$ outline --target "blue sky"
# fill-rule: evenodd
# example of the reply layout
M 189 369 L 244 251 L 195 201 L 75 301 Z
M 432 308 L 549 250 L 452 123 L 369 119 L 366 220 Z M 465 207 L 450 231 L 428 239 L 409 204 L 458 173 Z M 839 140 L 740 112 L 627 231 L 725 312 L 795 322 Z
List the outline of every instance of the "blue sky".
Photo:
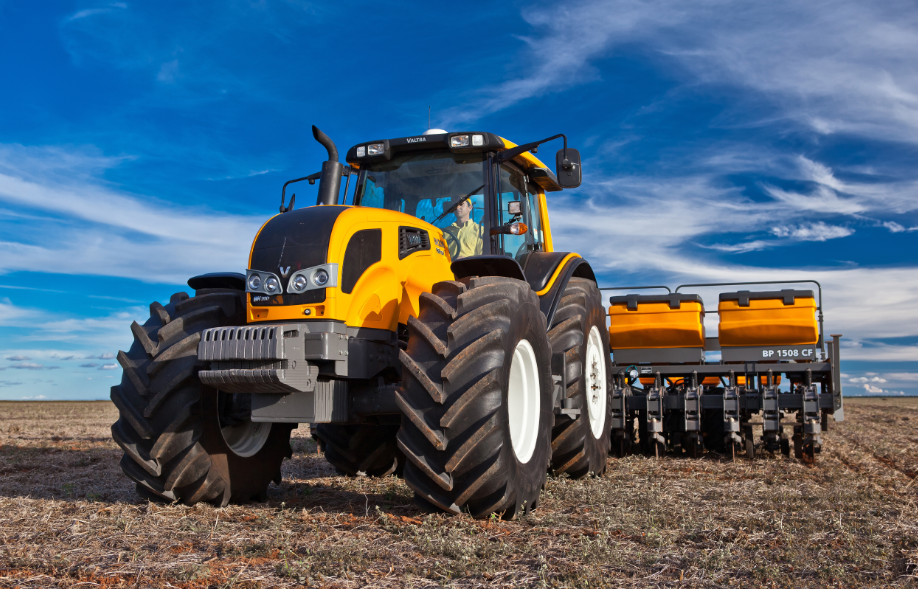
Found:
M 606 285 L 813 278 L 823 283 L 827 332 L 844 334 L 846 394 L 918 394 L 918 60 L 918 4 L 886 1 L 881 8 L 854 1 L 741 3 L 717 1 L 498 3 L 119 2 L 0 2 L 0 398 L 103 399 L 121 375 L 113 354 L 130 346 L 130 321 L 146 319 L 151 300 L 166 301 L 190 276 L 209 271 L 244 270 L 249 244 L 261 222 L 276 211 L 283 181 L 317 171 L 325 153 L 308 131 L 317 124 L 343 149 L 363 140 L 416 134 L 426 128 L 428 105 L 435 128 L 487 130 L 521 143 L 563 131 L 584 156 L 584 185 L 551 198 L 549 204 L 557 249 L 578 251 L 591 260 Z M 713 312 L 716 289 L 701 292 Z M 709 331 L 716 331 L 716 313 L 710 312 Z

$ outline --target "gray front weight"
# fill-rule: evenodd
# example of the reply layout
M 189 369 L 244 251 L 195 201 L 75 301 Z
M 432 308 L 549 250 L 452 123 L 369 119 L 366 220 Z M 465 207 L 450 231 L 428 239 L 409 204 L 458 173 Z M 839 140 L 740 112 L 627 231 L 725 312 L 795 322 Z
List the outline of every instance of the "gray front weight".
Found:
M 316 342 L 306 342 L 306 331 L 302 325 L 292 324 L 212 328 L 203 331 L 198 348 L 198 360 L 210 363 L 209 369 L 199 371 L 199 377 L 202 383 L 229 393 L 262 393 L 285 394 L 300 392 L 310 392 L 315 390 L 319 368 L 306 360 L 306 345 L 329 344 L 323 340 L 334 334 L 309 334 Z

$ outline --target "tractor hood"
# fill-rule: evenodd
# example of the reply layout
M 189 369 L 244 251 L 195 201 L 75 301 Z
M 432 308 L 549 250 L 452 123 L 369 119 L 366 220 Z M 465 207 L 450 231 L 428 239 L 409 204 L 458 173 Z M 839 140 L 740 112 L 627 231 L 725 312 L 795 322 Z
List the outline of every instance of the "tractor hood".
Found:
M 321 265 L 327 262 L 329 242 L 338 216 L 351 207 L 343 206 L 313 206 L 277 215 L 270 219 L 262 228 L 256 238 L 251 251 L 249 269 L 274 273 L 280 280 L 284 294 L 271 297 L 270 305 L 301 304 L 325 300 L 325 289 L 309 291 L 302 294 L 287 294 L 287 283 L 291 276 L 298 270 Z

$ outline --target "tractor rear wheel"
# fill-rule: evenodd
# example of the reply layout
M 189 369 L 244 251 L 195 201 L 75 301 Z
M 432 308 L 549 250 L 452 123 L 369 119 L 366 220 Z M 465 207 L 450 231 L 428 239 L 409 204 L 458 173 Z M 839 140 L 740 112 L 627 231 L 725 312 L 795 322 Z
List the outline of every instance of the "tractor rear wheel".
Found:
M 434 284 L 431 293 L 421 294 L 419 316 L 408 320 L 409 338 L 407 349 L 400 352 L 404 381 L 396 399 L 402 411 L 402 424 L 397 440 L 406 457 L 404 478 L 421 502 L 455 514 L 465 509 L 478 519 L 496 513 L 509 520 L 535 508 L 547 475 L 553 419 L 550 356 L 545 317 L 539 309 L 538 297 L 524 281 L 501 277 L 476 277 Z
M 396 438 L 399 429 L 399 425 L 385 425 L 363 424 L 356 425 L 318 424 L 315 428 L 315 436 L 327 460 L 340 472 L 349 476 L 360 476 L 383 477 L 393 474 L 400 475 L 404 466 L 404 456 L 398 446 Z
M 136 482 L 138 492 L 145 498 L 180 502 L 189 505 L 204 501 L 220 505 L 264 498 L 269 482 L 281 483 L 281 461 L 291 455 L 290 440 L 291 424 L 256 423 L 251 421 L 251 396 L 246 394 L 227 394 L 203 385 L 198 378 L 197 346 L 202 332 L 211 327 L 243 325 L 245 308 L 244 292 L 222 289 L 206 289 L 189 298 L 183 291 L 172 296 L 169 305 L 151 304 L 151 318 L 142 326 L 133 322 L 134 342 L 128 352 L 119 352 L 117 358 L 123 369 L 122 383 L 111 388 L 111 397 L 121 415 L 111 429 L 114 439 L 124 451 L 121 466 L 126 475 Z
M 605 472 L 611 441 L 611 405 L 608 401 L 611 364 L 604 309 L 602 305 L 600 292 L 594 282 L 583 278 L 571 278 L 556 311 L 548 336 L 553 353 L 564 352 L 568 386 L 565 397 L 573 402 L 569 405 L 581 411 L 576 417 L 565 415 L 556 416 L 552 434 L 551 469 L 558 474 L 565 473 L 576 479 L 590 474 L 601 475 Z

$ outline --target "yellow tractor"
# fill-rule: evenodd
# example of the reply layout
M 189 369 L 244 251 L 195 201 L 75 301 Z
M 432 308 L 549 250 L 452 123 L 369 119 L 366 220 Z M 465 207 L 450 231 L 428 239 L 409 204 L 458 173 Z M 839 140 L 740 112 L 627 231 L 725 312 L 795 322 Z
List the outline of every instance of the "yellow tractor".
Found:
M 299 423 L 310 423 L 329 462 L 345 475 L 402 475 L 423 507 L 483 517 L 496 513 L 511 519 L 536 507 L 548 470 L 580 477 L 605 471 L 611 438 L 609 394 L 611 363 L 605 312 L 593 269 L 576 253 L 554 251 L 545 194 L 581 184 L 580 155 L 562 135 L 519 146 L 490 133 L 430 131 L 418 136 L 360 143 L 349 150 L 343 165 L 331 140 L 314 126 L 313 134 L 330 154 L 319 173 L 284 184 L 279 214 L 268 220 L 254 237 L 246 273 L 212 273 L 188 280 L 196 296 L 178 293 L 165 305 L 153 302 L 149 321 L 132 325 L 135 343 L 117 356 L 125 374 L 110 395 L 121 413 L 111 432 L 124 451 L 122 467 L 144 497 L 193 504 L 201 500 L 222 504 L 264 497 L 270 481 L 280 482 L 282 460 L 290 455 L 290 431 Z M 304 180 L 319 183 L 317 205 L 294 209 L 295 195 L 286 203 L 287 185 Z M 542 143 L 564 138 L 554 172 L 533 155 Z M 347 179 L 340 205 L 342 177 Z
M 635 449 L 654 455 L 672 452 L 755 455 L 758 430 L 763 448 L 811 460 L 820 449 L 822 431 L 843 417 L 838 335 L 827 350 L 822 327 L 822 294 L 801 290 L 720 293 L 718 337 L 706 337 L 702 297 L 679 289 L 729 286 L 724 284 L 599 289 L 592 268 L 579 254 L 554 250 L 545 194 L 581 185 L 580 156 L 562 134 L 520 146 L 490 133 L 429 131 L 419 136 L 363 142 L 351 148 L 342 164 L 332 140 L 313 126 L 314 136 L 330 154 L 319 173 L 285 183 L 279 213 L 262 225 L 252 244 L 246 273 L 211 273 L 189 279 L 195 297 L 179 292 L 165 305 L 153 302 L 149 321 L 131 326 L 135 340 L 129 351 L 117 354 L 125 375 L 110 393 L 121 414 L 111 433 L 124 452 L 121 467 L 144 497 L 193 504 L 201 500 L 221 504 L 264 497 L 269 482 L 281 483 L 281 462 L 291 455 L 290 432 L 298 423 L 309 423 L 328 461 L 344 476 L 403 476 L 422 508 L 512 518 L 535 508 L 548 471 L 575 477 L 603 474 L 610 451 L 622 455 Z M 317 205 L 296 209 L 286 187 L 300 181 L 319 182 Z M 533 155 L 542 143 L 563 138 L 553 171 Z M 608 319 L 599 290 L 633 291 L 609 298 Z M 665 296 L 633 293 L 648 288 L 667 289 Z

